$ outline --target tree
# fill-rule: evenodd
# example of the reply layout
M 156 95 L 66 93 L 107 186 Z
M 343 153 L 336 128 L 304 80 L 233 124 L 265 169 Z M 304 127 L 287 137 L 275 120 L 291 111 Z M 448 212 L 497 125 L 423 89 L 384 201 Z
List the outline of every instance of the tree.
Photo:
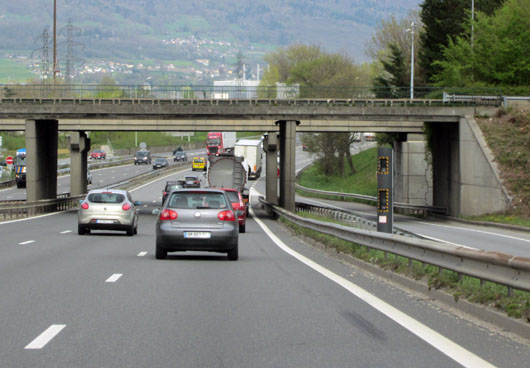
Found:
M 242 52 L 240 48 L 236 56 L 235 70 L 235 74 L 237 79 L 244 79 L 245 66 L 244 57 L 243 53 Z
M 421 6 L 421 19 L 424 25 L 424 30 L 420 35 L 419 64 L 423 74 L 423 78 L 427 81 L 434 81 L 433 77 L 440 72 L 441 68 L 437 61 L 444 60 L 443 50 L 449 45 L 450 39 L 454 39 L 459 36 L 470 35 L 471 30 L 470 19 L 471 4 L 469 0 L 425 0 Z M 490 15 L 503 4 L 506 0 L 475 0 L 475 10 Z
M 474 45 L 472 49 L 468 38 L 464 36 L 457 37 L 442 49 L 443 58 L 434 63 L 440 71 L 433 77 L 439 86 L 469 86 L 478 84 L 482 85 L 509 86 L 528 86 L 530 79 L 530 0 L 507 0 L 502 7 L 491 16 L 478 12 L 476 19 L 474 37 Z
M 300 86 L 300 97 L 318 97 L 322 98 L 341 97 L 350 97 L 352 87 L 360 83 L 361 69 L 353 63 L 352 59 L 343 53 L 327 53 L 318 46 L 294 45 L 284 49 L 279 49 L 269 54 L 265 58 L 269 65 L 264 74 L 261 86 L 271 86 L 278 82 Z M 349 150 L 350 145 L 353 139 L 353 135 L 349 133 L 323 133 L 318 135 L 312 134 L 307 134 L 302 137 L 302 141 L 308 145 L 308 150 L 317 155 L 319 168 L 327 175 L 337 174 L 341 175 L 345 174 L 344 162 L 345 158 L 353 174 L 355 170 Z
M 381 98 L 400 98 L 404 97 L 402 91 L 400 91 L 400 87 L 406 86 L 408 82 L 408 69 L 405 63 L 403 53 L 399 46 L 396 44 L 389 44 L 390 54 L 388 60 L 381 60 L 383 71 L 380 75 L 375 78 L 374 83 L 376 97 Z

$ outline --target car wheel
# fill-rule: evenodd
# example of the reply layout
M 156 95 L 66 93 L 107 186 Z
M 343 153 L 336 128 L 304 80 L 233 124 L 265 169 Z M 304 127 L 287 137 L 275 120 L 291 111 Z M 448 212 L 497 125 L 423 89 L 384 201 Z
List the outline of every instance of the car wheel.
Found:
M 242 224 L 244 225 L 239 225 L 239 232 L 241 233 L 245 233 L 246 231 L 246 224 Z
M 234 260 L 232 261 L 238 260 L 238 243 L 236 240 L 235 247 L 228 251 L 227 254 L 229 260 Z
M 167 251 L 164 249 L 158 246 L 158 244 L 156 245 L 155 254 L 155 258 L 158 259 L 166 259 L 167 257 Z
M 79 225 L 78 226 L 78 235 L 84 235 L 85 233 L 85 228 L 83 226 Z
M 131 225 L 126 231 L 127 236 L 133 236 L 134 234 L 134 225 Z

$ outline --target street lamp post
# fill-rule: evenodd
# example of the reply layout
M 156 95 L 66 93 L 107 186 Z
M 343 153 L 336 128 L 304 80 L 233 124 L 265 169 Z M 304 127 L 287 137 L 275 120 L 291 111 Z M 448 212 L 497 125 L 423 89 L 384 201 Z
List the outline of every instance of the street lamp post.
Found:
M 474 0 L 472 0 L 471 11 L 471 47 L 473 50 L 474 38 Z
M 411 64 L 410 83 L 410 99 L 414 99 L 414 36 L 416 24 L 417 23 L 413 22 L 411 24 L 411 28 L 406 30 L 406 32 L 411 32 Z

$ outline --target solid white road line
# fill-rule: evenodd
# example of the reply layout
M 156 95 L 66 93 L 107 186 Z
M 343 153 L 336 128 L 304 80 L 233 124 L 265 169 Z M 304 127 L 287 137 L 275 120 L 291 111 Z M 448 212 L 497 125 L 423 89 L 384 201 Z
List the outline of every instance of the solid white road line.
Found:
M 59 333 L 63 329 L 67 326 L 65 325 L 52 325 L 41 334 L 25 347 L 25 349 L 41 349 Z
M 31 240 L 27 241 L 24 242 L 18 243 L 20 245 L 24 245 L 28 244 L 33 243 L 36 241 L 34 240 Z
M 250 212 L 253 218 L 274 243 L 285 252 L 313 269 L 337 284 L 399 324 L 444 354 L 465 367 L 493 368 L 494 366 L 471 352 L 418 321 L 348 280 L 336 274 L 290 248 L 277 237 L 260 219 L 255 216 L 254 212 L 251 207 Z
M 137 257 L 138 255 L 138 257 L 142 257 L 146 255 L 147 255 L 148 252 L 144 252 L 146 251 L 138 253 Z
M 105 282 L 107 282 L 112 283 L 117 281 L 123 274 L 114 274 L 108 278 Z
M 61 234 L 65 234 L 73 232 L 71 230 L 68 230 L 60 232 Z
M 458 227 L 440 224 L 434 224 L 426 222 L 417 222 L 419 223 L 428 225 L 433 226 L 442 227 L 459 230 L 463 231 L 467 231 L 481 233 L 496 236 L 508 238 L 521 241 L 528 242 L 530 243 L 530 239 L 525 239 L 512 236 L 506 235 L 490 232 L 479 230 Z

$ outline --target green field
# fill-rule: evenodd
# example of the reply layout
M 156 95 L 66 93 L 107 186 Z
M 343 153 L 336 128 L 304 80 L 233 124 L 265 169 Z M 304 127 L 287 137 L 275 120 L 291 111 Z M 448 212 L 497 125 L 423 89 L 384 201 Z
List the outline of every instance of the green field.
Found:
M 376 175 L 377 161 L 377 148 L 372 148 L 352 156 L 354 166 L 357 171 L 357 174 L 342 176 L 327 176 L 322 174 L 315 165 L 305 170 L 300 176 L 298 182 L 302 186 L 315 189 L 340 192 L 361 194 L 366 195 L 375 196 L 377 192 L 377 179 Z M 347 164 L 345 162 L 346 171 L 349 172 Z
M 30 72 L 22 62 L 17 62 L 13 60 L 4 58 L 0 58 L 0 83 L 21 82 L 26 81 L 30 79 L 34 79 L 36 76 Z

